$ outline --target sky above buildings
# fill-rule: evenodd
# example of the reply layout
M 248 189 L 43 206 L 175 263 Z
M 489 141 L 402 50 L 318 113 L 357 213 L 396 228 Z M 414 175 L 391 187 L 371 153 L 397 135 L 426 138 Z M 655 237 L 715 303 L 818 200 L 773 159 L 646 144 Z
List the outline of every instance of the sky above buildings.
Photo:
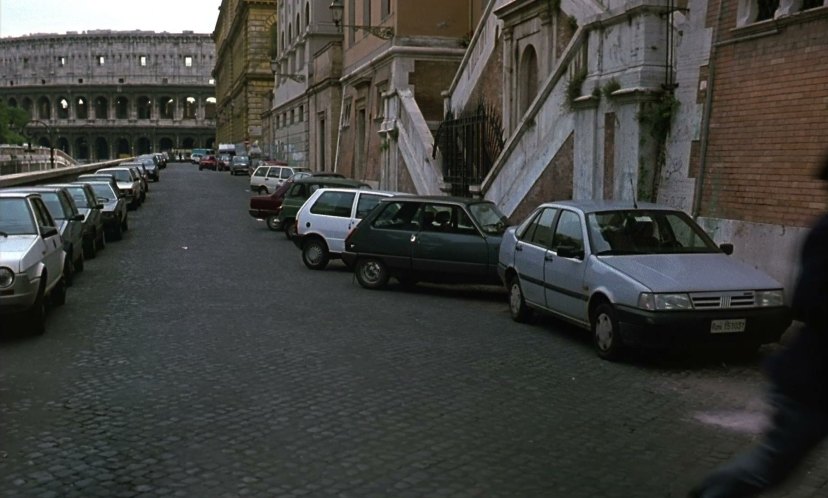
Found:
M 68 31 L 109 30 L 146 30 L 176 33 L 191 31 L 198 33 L 213 33 L 218 15 L 218 10 L 221 0 L 19 0 L 0 0 L 0 37 L 15 37 L 38 33 L 64 33 Z

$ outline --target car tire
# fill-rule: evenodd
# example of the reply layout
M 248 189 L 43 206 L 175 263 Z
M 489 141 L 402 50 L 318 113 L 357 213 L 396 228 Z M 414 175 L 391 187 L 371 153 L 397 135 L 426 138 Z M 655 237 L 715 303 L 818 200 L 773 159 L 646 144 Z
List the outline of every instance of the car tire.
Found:
M 305 266 L 312 270 L 323 270 L 327 265 L 330 259 L 330 255 L 325 242 L 317 238 L 313 238 L 304 242 L 302 246 L 302 259 Z
M 265 195 L 269 193 L 267 188 L 263 186 L 258 188 L 258 193 L 261 195 Z
M 284 231 L 286 236 L 288 240 L 293 240 L 297 235 L 297 229 L 295 221 L 289 219 L 284 221 Z
M 591 327 L 593 338 L 593 342 L 597 354 L 601 359 L 612 361 L 617 360 L 622 356 L 623 350 L 623 341 L 621 337 L 617 317 L 614 307 L 610 304 L 605 302 L 596 307 L 591 316 Z
M 123 236 L 123 231 L 122 224 L 118 223 L 120 224 L 116 224 L 112 231 L 113 236 L 113 240 L 117 241 L 122 240 Z
M 280 231 L 281 227 L 281 225 L 278 221 L 278 216 L 274 215 L 266 218 L 266 223 L 269 229 L 273 231 Z
M 75 272 L 76 272 L 72 255 L 67 253 L 65 257 L 65 263 L 64 274 L 66 278 L 66 286 L 73 286 L 74 276 Z
M 363 287 L 367 289 L 375 290 L 383 288 L 387 283 L 390 276 L 386 265 L 382 260 L 375 258 L 362 258 L 357 261 L 354 271 L 357 281 Z
M 101 230 L 100 232 L 99 239 L 96 243 L 98 252 L 99 251 L 105 249 L 106 245 L 106 230 Z
M 50 297 L 51 303 L 55 306 L 61 306 L 65 304 L 66 300 L 66 296 L 67 290 L 66 285 L 65 278 L 63 275 L 51 292 Z
M 125 232 L 129 231 L 129 222 L 128 217 L 125 217 L 121 224 L 121 228 L 123 232 Z
M 528 321 L 531 316 L 532 311 L 526 304 L 518 276 L 516 274 L 510 278 L 508 286 L 509 296 L 509 306 L 511 317 L 515 322 L 524 323 Z
M 41 277 L 41 281 L 36 299 L 31 308 L 25 312 L 25 321 L 28 325 L 30 330 L 33 335 L 43 335 L 45 331 L 46 305 L 45 292 L 46 279 L 47 275 L 44 273 Z
M 79 252 L 78 262 L 75 265 L 75 269 L 76 273 L 80 273 L 84 271 L 85 265 L 85 260 L 82 248 Z
M 91 241 L 87 242 L 84 246 L 84 257 L 87 259 L 94 259 L 97 254 L 97 233 L 96 236 L 91 239 Z

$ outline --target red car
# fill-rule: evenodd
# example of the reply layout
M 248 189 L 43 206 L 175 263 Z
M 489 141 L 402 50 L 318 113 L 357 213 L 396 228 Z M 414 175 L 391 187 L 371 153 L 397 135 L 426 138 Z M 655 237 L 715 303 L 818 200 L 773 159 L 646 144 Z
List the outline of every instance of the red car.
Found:
M 254 196 L 250 198 L 249 209 L 249 214 L 253 217 L 259 219 L 265 219 L 268 227 L 272 230 L 279 231 L 280 227 L 277 218 L 284 198 L 287 191 L 292 184 L 292 180 L 287 180 L 272 193 L 266 195 Z
M 198 165 L 199 171 L 205 169 L 210 169 L 216 172 L 218 165 L 218 161 L 214 155 L 204 155 L 199 161 L 199 167 Z

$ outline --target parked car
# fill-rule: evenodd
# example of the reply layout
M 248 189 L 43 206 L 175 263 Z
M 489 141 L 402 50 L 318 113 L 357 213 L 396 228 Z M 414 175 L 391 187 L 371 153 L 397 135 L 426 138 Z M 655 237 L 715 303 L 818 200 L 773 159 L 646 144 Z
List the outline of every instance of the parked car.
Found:
M 165 169 L 169 160 L 168 152 L 164 151 L 166 152 L 160 152 L 152 153 L 158 160 L 158 167 L 161 169 Z
M 91 186 L 83 184 L 64 183 L 66 184 L 51 184 L 46 186 L 55 187 L 61 187 L 66 189 L 72 197 L 79 212 L 84 216 L 83 223 L 83 245 L 84 257 L 87 259 L 95 258 L 98 250 L 104 249 L 105 245 L 105 232 L 102 214 L 103 204 L 99 203 Z
M 126 199 L 120 196 L 117 189 L 108 182 L 104 181 L 97 181 L 93 180 L 89 181 L 84 180 L 83 183 L 88 184 L 94 192 L 97 201 L 103 205 L 102 213 L 102 217 L 107 238 L 113 240 L 121 240 L 124 232 L 129 230 L 128 215 L 128 208 Z
M 475 199 L 435 196 L 387 197 L 352 230 L 345 240 L 345 252 L 340 256 L 347 265 L 353 267 L 357 281 L 367 289 L 380 289 L 386 285 L 390 277 L 394 277 L 404 285 L 412 285 L 420 281 L 456 283 L 498 284 L 497 257 L 507 220 L 492 202 Z
M 40 195 L 35 193 L 0 191 L 0 315 L 22 314 L 31 332 L 41 334 L 45 332 L 46 305 L 49 300 L 56 305 L 64 305 L 66 297 L 66 283 L 64 275 L 66 256 L 59 231 Z
M 40 195 L 58 229 L 63 242 L 63 248 L 67 256 L 65 268 L 66 284 L 71 285 L 74 275 L 84 270 L 85 264 L 83 247 L 84 237 L 83 216 L 78 210 L 72 197 L 66 189 L 62 187 L 32 186 L 11 187 L 3 191 L 15 192 L 36 193 Z
M 282 230 L 278 219 L 279 209 L 283 201 L 285 194 L 294 181 L 303 178 L 314 176 L 333 178 L 344 178 L 342 174 L 327 172 L 313 172 L 301 171 L 294 174 L 285 182 L 276 189 L 273 193 L 269 194 L 251 197 L 249 203 L 249 213 L 253 218 L 265 220 L 269 229 L 276 231 Z
M 128 168 L 133 172 L 133 176 L 138 179 L 140 186 L 140 202 L 142 205 L 146 198 L 147 193 L 149 190 L 149 182 L 148 173 L 144 166 L 141 162 L 130 162 L 128 163 L 122 163 L 117 167 Z
M 209 169 L 215 171 L 217 170 L 218 165 L 216 157 L 213 155 L 206 155 L 200 158 L 198 163 L 198 167 L 199 171 L 205 169 Z
M 250 191 L 262 194 L 266 194 L 273 191 L 277 188 L 295 173 L 300 172 L 306 172 L 311 173 L 310 169 L 302 167 L 295 167 L 284 165 L 259 165 L 250 177 Z
M 160 180 L 160 170 L 165 163 L 161 154 L 146 154 L 138 157 L 135 161 L 141 162 L 146 170 L 148 179 L 152 179 L 155 183 Z
M 298 248 L 302 250 L 302 260 L 308 268 L 316 270 L 324 269 L 331 258 L 339 258 L 344 249 L 344 241 L 349 232 L 385 197 L 390 197 L 399 193 L 381 191 L 334 188 L 324 188 L 315 191 L 299 210 L 296 217 L 296 235 L 293 239 Z
M 141 202 L 141 185 L 140 181 L 129 168 L 104 168 L 95 172 L 99 175 L 108 175 L 115 179 L 119 191 L 126 199 L 127 205 L 129 209 L 137 209 Z M 83 178 L 86 175 L 80 175 L 79 179 Z
M 597 355 L 605 359 L 617 359 L 627 346 L 666 348 L 708 343 L 737 345 L 754 350 L 761 344 L 777 341 L 792 321 L 790 311 L 785 304 L 782 285 L 764 273 L 731 257 L 733 245 L 718 246 L 685 212 L 654 204 L 632 205 L 628 202 L 569 202 L 543 203 L 520 226 L 507 230 L 499 255 L 499 272 L 509 291 L 510 311 L 515 321 L 525 321 L 533 309 L 548 312 L 591 331 Z
M 230 166 L 233 156 L 229 154 L 220 154 L 217 159 L 217 166 L 219 171 L 226 171 L 230 170 Z
M 235 175 L 241 173 L 249 176 L 251 169 L 251 162 L 248 156 L 239 155 L 232 157 L 229 168 L 230 174 Z
M 295 221 L 297 212 L 313 192 L 321 188 L 333 188 L 338 187 L 345 188 L 368 189 L 372 188 L 367 184 L 356 180 L 331 177 L 318 177 L 312 176 L 294 181 L 287 191 L 280 207 L 279 205 L 276 221 L 277 230 L 283 229 L 288 239 L 292 239 L 296 234 L 296 228 Z

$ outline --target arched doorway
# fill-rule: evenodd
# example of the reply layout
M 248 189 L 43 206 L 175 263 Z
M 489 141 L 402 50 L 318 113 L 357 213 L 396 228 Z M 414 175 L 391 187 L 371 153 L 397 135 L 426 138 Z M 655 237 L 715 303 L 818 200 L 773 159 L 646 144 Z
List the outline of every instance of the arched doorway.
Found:
M 95 101 L 95 119 L 108 119 L 108 111 L 109 107 L 108 100 L 104 97 L 97 97 Z
M 117 97 L 115 103 L 116 119 L 128 119 L 129 115 L 129 100 L 125 97 Z
M 129 157 L 131 154 L 131 149 L 129 140 L 125 138 L 118 138 L 116 145 L 117 150 L 117 154 L 119 158 L 124 157 Z
M 136 143 L 136 155 L 146 154 L 151 152 L 151 144 L 150 140 L 146 137 L 140 137 Z
M 160 119 L 174 119 L 175 104 L 175 100 L 171 97 L 167 96 L 163 96 L 158 100 L 159 108 L 159 115 Z
M 145 97 L 139 97 L 137 101 L 137 109 L 138 119 L 151 119 L 152 114 L 151 101 L 148 97 L 144 96 Z
M 70 147 L 69 140 L 65 137 L 59 137 L 57 140 L 57 148 L 63 151 L 64 153 L 69 154 L 70 152 Z
M 215 119 L 216 115 L 216 103 L 217 101 L 215 97 L 208 97 L 205 101 L 205 105 L 204 109 L 205 115 L 205 119 Z
M 95 141 L 95 158 L 98 160 L 106 160 L 110 159 L 108 143 L 106 139 L 102 137 L 98 137 Z
M 195 140 L 191 137 L 185 137 L 183 140 L 182 144 L 182 148 L 187 149 L 191 149 L 195 147 Z
M 174 143 L 172 139 L 168 137 L 162 137 L 159 142 L 159 150 L 162 151 L 170 151 L 174 148 Z
M 43 136 L 39 138 L 38 143 L 41 147 L 50 147 L 50 143 L 48 137 Z
M 89 115 L 89 106 L 86 98 L 82 97 L 78 97 L 76 104 L 76 112 L 75 114 L 77 119 L 88 119 Z
M 206 148 L 210 149 L 214 149 L 215 147 L 215 138 L 211 137 L 206 140 Z
M 89 145 L 85 137 L 80 137 L 75 140 L 74 151 L 75 152 L 74 156 L 76 160 L 82 161 L 86 161 L 90 159 L 90 154 Z
M 45 96 L 38 99 L 38 119 L 45 120 L 51 119 L 51 103 L 49 99 Z
M 538 62 L 536 52 L 532 45 L 528 45 L 524 50 L 520 60 L 518 87 L 518 94 L 519 110 L 518 121 L 522 117 L 537 94 L 538 88 Z
M 58 119 L 69 119 L 69 105 L 70 107 L 69 100 L 65 97 L 59 97 L 57 103 L 57 115 Z

